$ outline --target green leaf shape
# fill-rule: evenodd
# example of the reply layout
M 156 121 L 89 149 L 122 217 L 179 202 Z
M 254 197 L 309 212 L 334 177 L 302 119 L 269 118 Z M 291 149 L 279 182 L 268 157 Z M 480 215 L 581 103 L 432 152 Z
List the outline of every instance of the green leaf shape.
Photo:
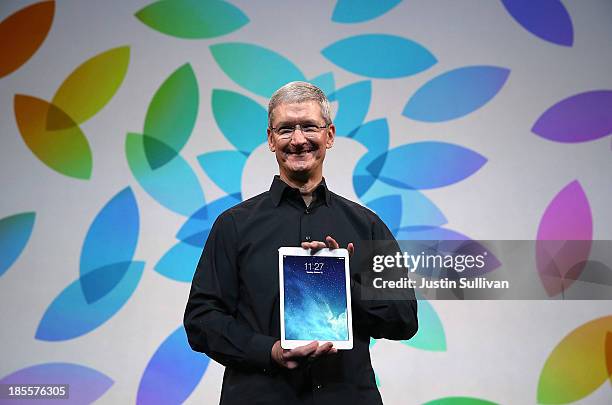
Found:
M 31 96 L 16 94 L 14 100 L 14 107 L 17 124 L 23 139 L 30 150 L 47 166 L 64 175 L 80 179 L 87 179 L 91 177 L 93 162 L 92 153 L 88 141 L 79 127 L 68 115 L 56 106 L 45 101 Z M 46 127 L 49 122 L 62 129 L 51 130 Z
M 410 340 L 402 340 L 401 343 L 418 349 L 441 352 L 446 351 L 447 347 L 444 329 L 440 319 L 430 302 L 423 299 L 418 299 L 418 312 L 419 328 L 416 334 Z
M 537 393 L 537 402 L 543 404 L 564 404 L 577 401 L 591 394 L 606 381 L 611 377 L 607 366 L 606 345 L 607 336 L 612 330 L 612 315 L 593 320 L 575 329 L 566 336 L 562 340 L 554 349 L 546 361 L 540 375 Z
M 102 109 L 111 99 L 115 94 L 123 81 L 127 72 L 130 56 L 130 50 L 128 46 L 121 46 L 101 53 L 88 60 L 76 68 L 64 81 L 60 86 L 52 99 L 52 103 L 67 114 L 77 124 L 83 123 Z M 64 121 L 48 117 L 55 125 Z M 55 127 L 49 123 L 49 129 L 65 129 Z
M 281 55 L 264 47 L 246 43 L 223 43 L 210 46 L 212 55 L 221 68 L 235 83 L 248 90 L 263 97 L 270 97 L 275 90 L 287 83 L 293 81 L 306 81 L 305 77 L 296 65 Z
M 144 149 L 151 169 L 157 169 L 172 160 L 181 150 L 188 140 L 194 128 L 197 116 L 199 103 L 199 92 L 196 77 L 191 65 L 187 63 L 181 66 L 168 77 L 156 92 L 148 108 L 145 120 L 144 132 L 149 138 L 145 138 Z M 164 153 L 157 147 L 160 143 L 167 146 L 165 150 L 172 153 Z M 160 142 L 148 142 L 151 138 Z
M 237 7 L 225 1 L 217 0 L 160 0 L 149 5 L 138 11 L 135 15 L 140 21 L 157 31 L 175 37 L 189 39 L 200 39 L 216 37 L 230 33 L 246 25 L 249 21 L 248 17 Z
M 241 94 L 226 90 L 218 89 L 213 89 L 211 102 L 214 117 L 217 124 L 228 141 L 232 143 L 238 150 L 248 155 L 260 145 L 266 141 L 266 131 L 268 123 L 267 110 L 255 101 Z
M 446 397 L 427 402 L 422 405 L 497 405 L 497 403 L 486 400 L 477 398 L 469 397 Z

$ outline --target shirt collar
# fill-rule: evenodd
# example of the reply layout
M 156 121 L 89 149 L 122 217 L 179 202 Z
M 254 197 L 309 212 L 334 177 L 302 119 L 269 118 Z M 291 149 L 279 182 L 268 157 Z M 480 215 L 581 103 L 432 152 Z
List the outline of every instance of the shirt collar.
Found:
M 280 179 L 280 175 L 275 175 L 272 184 L 270 188 L 270 193 L 274 207 L 279 205 L 286 190 L 290 189 L 297 190 L 292 187 Z M 331 194 L 326 185 L 324 177 L 317 186 L 313 192 L 319 196 L 324 195 L 324 200 L 325 204 L 329 206 L 330 202 Z

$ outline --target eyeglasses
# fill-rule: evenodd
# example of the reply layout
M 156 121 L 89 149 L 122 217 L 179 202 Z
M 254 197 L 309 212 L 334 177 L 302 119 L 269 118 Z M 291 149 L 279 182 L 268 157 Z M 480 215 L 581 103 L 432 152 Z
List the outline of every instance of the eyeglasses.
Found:
M 291 138 L 295 131 L 300 130 L 305 137 L 314 137 L 318 135 L 322 130 L 328 128 L 329 124 L 324 125 L 326 126 L 319 126 L 312 124 L 297 124 L 293 126 L 289 125 L 284 125 L 276 128 L 272 127 L 270 129 L 280 138 L 278 139 L 287 140 Z

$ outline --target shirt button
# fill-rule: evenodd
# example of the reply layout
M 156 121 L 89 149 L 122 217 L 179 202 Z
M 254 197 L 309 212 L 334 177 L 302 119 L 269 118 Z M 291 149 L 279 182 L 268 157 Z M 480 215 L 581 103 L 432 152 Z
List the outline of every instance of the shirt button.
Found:
M 317 384 L 315 388 L 317 389 L 317 390 L 322 388 L 322 385 L 318 384 Z
M 309 214 L 310 212 L 309 208 L 308 210 L 307 208 L 305 211 L 305 214 Z
M 311 237 L 310 236 L 306 236 L 305 239 L 307 241 L 311 241 Z

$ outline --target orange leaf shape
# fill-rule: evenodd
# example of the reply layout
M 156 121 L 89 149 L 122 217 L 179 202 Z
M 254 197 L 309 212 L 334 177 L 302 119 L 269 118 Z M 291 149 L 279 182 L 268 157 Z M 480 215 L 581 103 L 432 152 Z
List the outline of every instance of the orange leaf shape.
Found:
M 582 325 L 571 332 L 557 345 L 549 356 L 541 372 L 538 387 L 538 403 L 545 404 L 564 404 L 579 400 L 589 395 L 610 378 L 610 332 L 612 332 L 612 316 L 599 318 Z
M 51 168 L 65 175 L 82 179 L 89 179 L 92 171 L 92 153 L 88 142 L 81 130 L 64 111 L 44 100 L 29 96 L 17 94 L 14 100 L 14 107 L 17 124 L 23 139 L 31 151 L 44 163 Z M 48 127 L 64 128 L 60 130 L 53 130 Z
M 0 62 L 0 78 L 1 78 L 11 73 L 27 62 L 43 43 L 50 29 L 54 15 L 55 7 L 54 1 L 45 1 L 39 3 L 33 4 L 18 11 L 8 17 L 0 23 Z

